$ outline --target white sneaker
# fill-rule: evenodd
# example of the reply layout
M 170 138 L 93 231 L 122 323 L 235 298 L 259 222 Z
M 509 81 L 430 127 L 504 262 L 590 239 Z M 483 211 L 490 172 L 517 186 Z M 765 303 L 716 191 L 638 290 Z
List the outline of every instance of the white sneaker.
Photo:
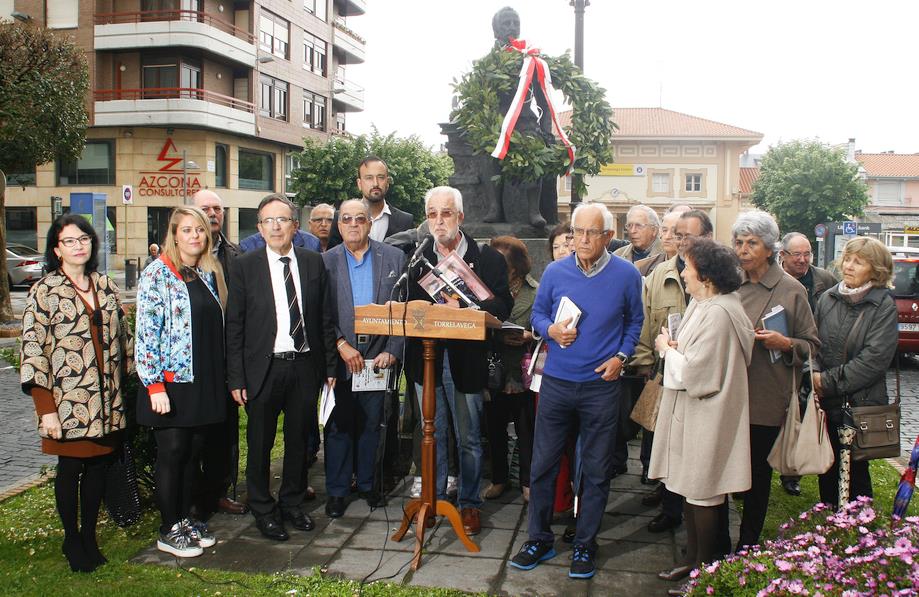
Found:
M 172 526 L 167 534 L 160 533 L 157 543 L 157 548 L 161 551 L 179 557 L 186 558 L 199 556 L 203 554 L 203 550 L 199 544 L 188 534 L 187 529 L 181 521 Z
M 422 488 L 422 479 L 419 475 L 414 478 L 413 484 L 410 490 L 410 497 L 414 498 L 418 498 L 421 496 Z
M 185 525 L 188 535 L 197 542 L 200 547 L 205 548 L 209 548 L 216 544 L 216 539 L 214 535 L 210 533 L 206 524 L 199 520 L 186 518 L 181 522 Z
M 458 492 L 458 481 L 457 477 L 452 476 L 448 476 L 446 490 L 446 494 L 451 497 L 455 497 Z

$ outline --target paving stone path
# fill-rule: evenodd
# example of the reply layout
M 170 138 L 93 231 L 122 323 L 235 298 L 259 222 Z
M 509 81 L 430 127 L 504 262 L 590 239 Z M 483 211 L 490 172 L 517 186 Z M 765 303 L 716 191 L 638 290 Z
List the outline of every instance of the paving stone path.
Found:
M 42 470 L 54 465 L 57 458 L 41 453 L 40 440 L 36 430 L 37 421 L 32 400 L 21 391 L 18 372 L 11 368 L 4 360 L 0 358 L 0 499 L 15 492 L 21 488 L 30 486 L 42 478 Z

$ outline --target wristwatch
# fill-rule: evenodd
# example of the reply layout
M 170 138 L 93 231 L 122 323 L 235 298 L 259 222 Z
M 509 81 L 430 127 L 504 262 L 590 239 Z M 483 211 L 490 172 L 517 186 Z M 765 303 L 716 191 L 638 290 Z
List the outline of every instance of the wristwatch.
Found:
M 615 354 L 615 358 L 617 358 L 624 364 L 628 361 L 629 357 L 629 356 L 625 354 L 626 353 L 620 351 Z

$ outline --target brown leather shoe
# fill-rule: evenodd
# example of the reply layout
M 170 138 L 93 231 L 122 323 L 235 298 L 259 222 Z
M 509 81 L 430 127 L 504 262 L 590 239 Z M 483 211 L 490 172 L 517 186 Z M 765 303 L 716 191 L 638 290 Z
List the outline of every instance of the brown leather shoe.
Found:
M 249 508 L 247 504 L 233 500 L 228 497 L 221 497 L 217 503 L 217 508 L 219 512 L 235 515 L 243 515 L 249 512 Z
M 463 508 L 461 511 L 461 517 L 465 533 L 470 536 L 476 535 L 481 531 L 480 512 L 477 508 Z

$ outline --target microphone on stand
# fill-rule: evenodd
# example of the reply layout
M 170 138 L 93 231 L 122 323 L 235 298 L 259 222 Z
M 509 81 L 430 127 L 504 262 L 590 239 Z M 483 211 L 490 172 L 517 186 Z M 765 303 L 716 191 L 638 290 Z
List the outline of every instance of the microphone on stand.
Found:
M 411 269 L 423 255 L 424 251 L 433 243 L 433 237 L 428 234 L 423 237 L 411 258 L 407 261 L 405 270 L 394 286 L 394 289 L 401 288 L 408 280 Z

